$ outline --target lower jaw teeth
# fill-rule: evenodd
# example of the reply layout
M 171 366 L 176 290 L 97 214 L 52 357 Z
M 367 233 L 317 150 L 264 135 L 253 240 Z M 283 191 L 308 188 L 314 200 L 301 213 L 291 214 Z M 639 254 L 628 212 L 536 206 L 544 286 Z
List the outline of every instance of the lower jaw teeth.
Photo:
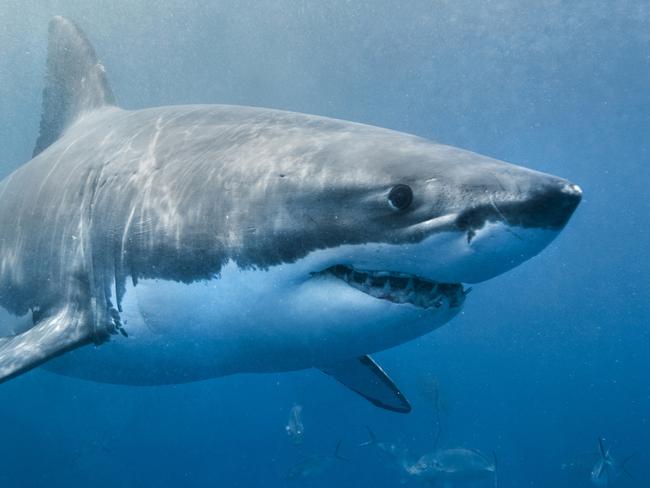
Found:
M 410 303 L 425 308 L 433 307 L 438 308 L 442 307 L 446 301 L 446 297 L 440 294 L 434 295 L 430 295 L 418 294 L 414 292 L 405 293 L 399 290 L 387 290 L 382 289 L 358 287 L 351 285 L 355 288 L 376 298 L 385 299 L 397 303 Z
M 396 303 L 408 303 L 423 308 L 441 308 L 446 305 L 450 308 L 461 307 L 465 296 L 462 285 L 458 284 L 435 283 L 405 274 L 393 274 L 385 272 L 370 272 L 354 270 L 344 266 L 335 266 L 326 270 L 326 273 L 331 274 L 344 281 L 350 286 L 376 298 L 390 301 Z

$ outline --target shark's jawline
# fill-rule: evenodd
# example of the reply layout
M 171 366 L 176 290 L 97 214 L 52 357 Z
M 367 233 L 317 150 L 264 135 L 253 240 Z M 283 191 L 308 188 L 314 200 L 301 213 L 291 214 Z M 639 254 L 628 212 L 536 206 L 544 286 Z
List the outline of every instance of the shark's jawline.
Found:
M 450 308 L 458 308 L 462 306 L 466 295 L 462 284 L 454 283 L 441 283 L 425 279 L 411 274 L 386 271 L 378 271 L 362 270 L 343 265 L 336 265 L 322 271 L 316 275 L 331 275 L 341 280 L 351 287 L 373 297 L 399 304 L 409 304 L 423 309 L 432 308 L 441 308 L 446 301 Z

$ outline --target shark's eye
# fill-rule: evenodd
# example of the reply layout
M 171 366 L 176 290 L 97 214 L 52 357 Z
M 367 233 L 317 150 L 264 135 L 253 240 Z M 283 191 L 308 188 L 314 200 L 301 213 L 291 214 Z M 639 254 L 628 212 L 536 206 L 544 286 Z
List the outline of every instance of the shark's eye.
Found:
M 388 198 L 390 206 L 395 209 L 402 211 L 407 209 L 411 204 L 413 200 L 413 194 L 412 190 L 408 185 L 402 184 L 398 184 L 393 187 L 388 194 Z

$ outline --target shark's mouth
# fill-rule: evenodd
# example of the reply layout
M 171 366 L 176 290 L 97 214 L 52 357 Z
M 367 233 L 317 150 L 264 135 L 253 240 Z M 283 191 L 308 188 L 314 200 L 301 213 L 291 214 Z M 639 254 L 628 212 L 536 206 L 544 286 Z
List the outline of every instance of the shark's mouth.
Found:
M 343 281 L 352 287 L 372 297 L 400 304 L 410 304 L 420 308 L 440 308 L 446 305 L 450 308 L 456 308 L 461 307 L 469 290 L 465 291 L 462 284 L 454 283 L 441 283 L 428 280 L 409 274 L 384 271 L 374 271 L 360 270 L 344 265 L 337 265 L 326 269 L 320 273 L 333 276 Z

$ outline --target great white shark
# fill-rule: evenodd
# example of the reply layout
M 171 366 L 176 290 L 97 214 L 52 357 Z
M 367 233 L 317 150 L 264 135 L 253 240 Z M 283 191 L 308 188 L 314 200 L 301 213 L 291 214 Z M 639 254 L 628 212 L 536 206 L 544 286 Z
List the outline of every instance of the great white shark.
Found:
M 581 200 L 581 189 L 566 180 L 400 132 L 323 117 L 262 108 L 220 105 L 173 106 L 127 111 L 117 106 L 103 67 L 84 33 L 73 22 L 58 16 L 50 22 L 46 81 L 43 93 L 43 113 L 33 158 L 0 182 L 0 380 L 7 380 L 44 363 L 55 372 L 102 382 L 150 385 L 189 382 L 241 372 L 275 372 L 318 367 L 382 408 L 405 412 L 411 407 L 387 374 L 367 355 L 425 335 L 459 314 L 466 297 L 465 284 L 486 281 L 535 256 L 560 233 Z

